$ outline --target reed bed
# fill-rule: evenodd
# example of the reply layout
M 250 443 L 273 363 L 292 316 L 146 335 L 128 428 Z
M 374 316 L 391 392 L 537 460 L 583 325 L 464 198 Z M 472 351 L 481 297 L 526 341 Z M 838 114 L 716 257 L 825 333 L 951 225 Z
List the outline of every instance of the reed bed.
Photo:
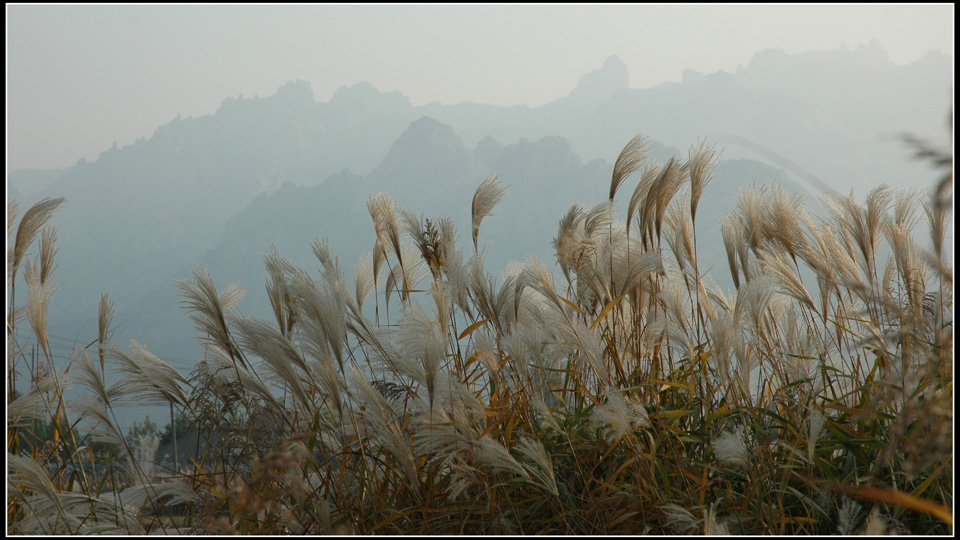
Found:
M 29 290 L 24 307 L 10 303 L 8 315 L 8 534 L 158 533 L 241 534 L 952 534 L 953 497 L 953 307 L 952 268 L 944 253 L 949 186 L 928 202 L 916 194 L 877 187 L 859 204 L 852 195 L 822 194 L 828 216 L 810 215 L 798 198 L 775 187 L 741 191 L 737 210 L 720 224 L 734 290 L 720 290 L 697 259 L 696 213 L 720 154 L 706 142 L 691 146 L 687 159 L 652 162 L 644 136 L 627 144 L 614 167 L 608 199 L 591 206 L 574 204 L 560 220 L 554 243 L 558 273 L 536 258 L 494 277 L 484 269 L 482 219 L 496 219 L 495 206 L 508 193 L 495 175 L 482 182 L 472 199 L 472 250 L 462 251 L 449 217 L 428 218 L 380 193 L 367 202 L 377 240 L 348 278 L 323 239 L 311 244 L 321 270 L 312 276 L 273 250 L 264 256 L 273 320 L 245 317 L 236 309 L 244 288 L 217 289 L 203 268 L 177 283 L 207 353 L 191 374 L 180 374 L 136 341 L 125 350 L 109 341 L 113 302 L 102 297 L 97 340 L 71 354 L 69 368 L 57 370 L 48 348 L 44 316 L 56 286 L 51 281 L 56 235 L 45 223 L 63 199 L 38 202 L 15 226 L 15 203 L 8 209 L 9 289 L 21 275 Z M 151 433 L 134 437 L 117 428 L 116 409 L 144 399 L 167 401 L 200 437 L 175 470 L 160 470 Z M 626 218 L 619 218 L 613 201 L 633 183 Z M 22 351 L 32 342 L 44 353 L 38 365 L 28 365 Z M 83 389 L 84 399 L 68 404 L 63 392 L 70 385 Z M 930 242 L 918 243 L 913 230 L 925 219 Z M 39 234 L 39 254 L 26 256 Z M 108 385 L 110 370 L 122 376 Z

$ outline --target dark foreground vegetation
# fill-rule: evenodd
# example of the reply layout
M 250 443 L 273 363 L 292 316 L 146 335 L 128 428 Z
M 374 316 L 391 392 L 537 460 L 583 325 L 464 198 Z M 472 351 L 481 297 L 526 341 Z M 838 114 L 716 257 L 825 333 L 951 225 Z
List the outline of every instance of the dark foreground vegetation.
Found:
M 235 307 L 245 291 L 237 285 L 219 291 L 201 268 L 179 283 L 184 307 L 195 322 L 207 354 L 192 373 L 183 376 L 135 341 L 125 350 L 109 342 L 113 303 L 103 295 L 97 340 L 71 354 L 67 370 L 54 368 L 44 322 L 52 294 L 56 232 L 44 225 L 63 200 L 44 200 L 17 217 L 15 202 L 8 209 L 8 296 L 13 300 L 18 276 L 28 289 L 24 306 L 10 302 L 8 316 L 8 533 L 535 534 L 709 533 L 714 534 L 952 533 L 953 271 L 944 255 L 953 176 L 948 174 L 933 197 L 876 188 L 859 205 L 852 196 L 824 193 L 825 218 L 808 214 L 797 198 L 775 187 L 741 192 L 737 212 L 720 223 L 735 291 L 720 291 L 697 258 L 696 214 L 718 156 L 713 146 L 695 145 L 686 160 L 648 161 L 645 138 L 630 141 L 615 165 L 608 199 L 590 207 L 575 205 L 561 218 L 554 244 L 560 276 L 540 260 L 527 260 L 498 278 L 485 272 L 481 224 L 506 192 L 494 175 L 474 192 L 469 248 L 461 250 L 449 218 L 421 216 L 381 193 L 367 203 L 378 238 L 371 253 L 355 264 L 352 284 L 323 239 L 311 244 L 321 270 L 312 276 L 274 251 L 264 255 L 273 321 L 243 317 Z M 179 420 L 164 433 L 177 452 L 174 461 L 158 458 L 159 432 L 150 422 L 122 434 L 114 411 L 142 400 L 170 402 Z M 618 220 L 612 201 L 625 189 L 629 197 L 627 218 Z M 64 388 L 81 387 L 85 398 L 67 403 Z M 912 232 L 922 220 L 931 233 L 921 241 Z M 33 345 L 41 352 L 34 363 L 24 353 Z

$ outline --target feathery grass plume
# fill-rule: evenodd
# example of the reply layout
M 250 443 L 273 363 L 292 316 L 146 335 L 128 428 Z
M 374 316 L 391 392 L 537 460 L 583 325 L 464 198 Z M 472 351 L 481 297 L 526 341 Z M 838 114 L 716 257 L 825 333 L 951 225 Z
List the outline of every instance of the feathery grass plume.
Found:
M 777 282 L 776 277 L 770 274 L 763 274 L 743 285 L 738 292 L 734 312 L 735 319 L 742 322 L 747 315 L 755 328 L 759 328 L 764 311 L 767 309 L 777 291 Z
M 662 222 L 665 216 L 665 212 L 670 202 L 679 190 L 687 177 L 686 164 L 679 163 L 672 155 L 670 160 L 659 169 L 657 177 L 652 183 L 640 212 L 642 220 L 641 229 L 645 231 L 644 238 L 648 247 L 654 246 L 653 241 L 656 237 L 658 246 L 661 235 Z
M 361 310 L 366 299 L 375 288 L 371 254 L 370 252 L 364 252 L 353 266 L 353 271 L 355 282 L 355 294 L 357 309 Z
M 742 467 L 746 467 L 748 463 L 747 458 L 747 450 L 745 442 L 745 430 L 743 426 L 739 426 L 732 431 L 725 431 L 713 441 L 712 445 L 715 457 L 720 461 L 727 464 Z
M 762 215 L 760 225 L 763 238 L 777 242 L 796 260 L 797 255 L 804 247 L 806 240 L 800 221 L 802 217 L 803 197 L 797 194 L 784 191 L 779 184 L 773 184 L 772 189 L 759 192 L 761 200 Z
M 556 291 L 552 275 L 543 262 L 537 257 L 532 257 L 524 260 L 525 267 L 524 272 L 524 278 L 527 284 L 542 295 L 556 310 L 563 311 L 563 305 Z
M 203 497 L 202 493 L 198 490 L 188 486 L 184 479 L 174 478 L 154 483 L 133 485 L 117 493 L 122 505 L 128 508 L 144 508 L 151 504 L 157 506 L 164 505 L 170 507 L 200 503 Z M 170 527 L 175 533 L 184 534 L 191 532 L 198 534 L 203 531 L 189 529 L 181 530 L 175 524 Z
M 189 316 L 203 336 L 198 338 L 201 344 L 219 347 L 235 362 L 239 362 L 243 367 L 250 369 L 241 352 L 233 342 L 226 323 L 225 314 L 238 302 L 243 290 L 241 286 L 231 285 L 221 297 L 207 272 L 198 266 L 192 270 L 193 282 L 178 277 L 175 282 L 183 298 L 179 303 L 189 312 Z
M 39 265 L 40 269 L 40 283 L 46 283 L 50 275 L 55 267 L 53 263 L 55 255 L 59 249 L 55 244 L 57 232 L 55 228 L 48 227 L 43 229 L 41 236 L 40 247 Z
M 345 286 L 336 278 L 340 270 L 333 270 L 334 282 L 322 289 L 304 271 L 294 266 L 289 271 L 288 287 L 295 304 L 300 322 L 304 328 L 305 334 L 311 338 L 316 349 L 318 358 L 323 357 L 323 352 L 329 347 L 342 372 L 346 353 L 345 349 L 347 329 L 347 304 L 348 294 Z
M 744 237 L 742 228 L 738 220 L 735 215 L 728 214 L 721 219 L 721 231 L 729 268 L 732 279 L 736 288 L 740 289 L 740 276 L 739 267 L 737 263 L 737 246 L 741 244 Z
M 106 293 L 102 293 L 100 301 L 98 315 L 98 352 L 101 366 L 101 370 L 105 370 L 105 352 L 104 348 L 108 342 L 110 337 L 110 325 L 116 310 L 115 303 L 110 299 Z
M 617 191 L 624 180 L 643 165 L 644 161 L 649 157 L 649 153 L 650 143 L 648 138 L 638 134 L 622 149 L 614 165 L 609 193 L 609 201 L 613 200 Z
M 623 395 L 621 390 L 611 388 L 604 393 L 607 399 L 605 403 L 594 408 L 591 413 L 591 420 L 593 424 L 601 429 L 607 442 L 612 444 L 633 431 L 651 426 L 646 408 L 635 397 Z
M 564 316 L 559 318 L 554 314 L 555 319 L 551 324 L 554 337 L 559 344 L 566 349 L 571 358 L 576 364 L 576 359 L 585 358 L 593 374 L 597 377 L 603 388 L 609 388 L 611 384 L 609 366 L 604 360 L 604 354 L 605 346 L 599 332 L 590 328 L 578 319 L 570 319 Z
M 522 455 L 526 457 L 532 462 L 533 466 L 527 468 L 531 477 L 537 481 L 537 485 L 542 488 L 547 492 L 555 496 L 559 496 L 558 490 L 554 473 L 554 467 L 549 455 L 542 444 L 539 440 L 522 437 L 517 444 L 517 448 Z
M 443 341 L 446 342 L 450 336 L 450 328 L 448 323 L 453 307 L 448 284 L 440 279 L 435 279 L 431 281 L 431 294 L 437 307 L 436 316 L 437 326 L 439 327 Z
M 770 272 L 778 278 L 784 292 L 802 303 L 818 314 L 821 314 L 809 293 L 804 286 L 799 276 L 786 260 L 786 254 L 781 251 L 774 252 L 766 251 L 762 253 L 760 260 L 762 268 L 767 272 Z
M 696 267 L 696 254 L 692 231 L 692 221 L 687 217 L 691 215 L 688 199 L 682 198 L 675 200 L 668 208 L 665 216 L 665 220 L 669 233 L 667 237 L 668 243 L 682 269 L 688 264 Z
M 705 511 L 703 531 L 705 536 L 731 536 L 725 523 L 716 519 L 716 508 L 720 501 L 716 500 Z
M 134 480 L 137 485 L 148 485 L 153 483 L 157 467 L 155 460 L 157 451 L 159 447 L 159 437 L 154 433 L 142 433 L 139 437 L 131 446 L 133 452 L 130 456 L 131 463 L 136 463 L 142 473 L 138 475 L 134 475 Z
M 874 506 L 867 518 L 864 531 L 860 534 L 870 536 L 881 536 L 890 534 L 886 520 L 880 512 L 879 506 Z
M 326 238 L 314 238 L 310 243 L 312 251 L 322 266 L 323 277 L 331 287 L 339 292 L 345 289 L 345 278 L 341 269 L 337 258 L 333 253 L 328 241 Z
M 124 376 L 117 384 L 118 391 L 125 395 L 138 400 L 147 401 L 155 400 L 170 402 L 182 408 L 187 402 L 187 396 L 181 385 L 188 386 L 186 379 L 173 368 L 154 355 L 136 340 L 132 340 L 130 346 L 132 354 L 129 355 L 115 346 L 108 346 L 106 350 L 108 356 L 118 361 L 117 371 Z
M 426 264 L 417 256 L 417 249 L 411 242 L 403 242 L 402 247 L 404 259 L 408 262 L 404 265 L 396 265 L 389 269 L 385 289 L 386 309 L 389 309 L 390 294 L 396 289 L 401 301 L 405 303 L 409 301 L 410 295 L 429 274 Z
M 66 200 L 62 197 L 53 199 L 46 198 L 35 204 L 25 212 L 18 226 L 9 268 L 12 283 L 15 279 L 22 260 L 29 247 L 33 242 L 36 235 L 59 207 Z
M 578 203 L 574 203 L 559 222 L 557 235 L 552 241 L 557 261 L 568 280 L 571 281 L 570 270 L 577 271 L 586 252 L 593 248 L 589 243 L 589 239 L 580 226 L 583 218 L 584 208 Z
M 639 209 L 643 208 L 645 201 L 649 194 L 652 185 L 659 175 L 659 165 L 646 165 L 642 171 L 641 178 L 636 185 L 629 201 L 626 219 L 626 227 L 629 235 L 630 226 Z M 639 222 L 641 230 L 643 227 L 644 219 L 642 217 Z
M 660 290 L 657 295 L 664 307 L 670 323 L 682 331 L 683 343 L 692 343 L 692 338 L 689 326 L 693 323 L 687 319 L 691 312 L 689 301 L 689 291 L 683 277 L 677 272 L 669 272 L 660 282 Z
M 666 526 L 677 534 L 687 534 L 696 529 L 699 521 L 691 512 L 680 506 L 675 504 L 667 504 L 658 508 L 664 513 L 666 520 Z
M 7 426 L 24 426 L 33 420 L 45 420 L 49 418 L 51 407 L 46 394 L 52 390 L 56 391 L 59 386 L 54 381 L 54 376 L 48 375 L 36 380 L 36 385 L 32 387 L 26 392 L 7 404 Z
M 197 369 L 206 369 L 213 375 L 217 386 L 224 389 L 231 388 L 242 388 L 248 392 L 257 399 L 262 400 L 272 408 L 276 408 L 276 399 L 257 374 L 252 374 L 245 366 L 238 366 L 226 353 L 216 346 L 210 345 L 205 347 L 206 352 L 205 359 L 198 363 Z M 194 408 L 192 402 L 190 408 Z
M 10 521 L 8 531 L 17 534 L 43 534 L 72 533 L 79 522 L 67 513 L 61 501 L 59 492 L 53 484 L 47 471 L 33 458 L 12 454 L 8 451 L 7 455 L 8 479 L 7 483 L 8 505 L 11 498 L 22 503 L 25 515 Z M 8 512 L 13 510 L 8 506 Z
M 813 463 L 816 447 L 823 432 L 825 421 L 825 417 L 821 411 L 814 409 L 809 409 L 808 414 L 807 452 L 807 459 Z
M 513 457 L 505 446 L 496 440 L 488 436 L 484 436 L 479 439 L 478 444 L 474 449 L 475 453 L 475 459 L 478 465 L 483 468 L 488 468 L 495 472 L 502 471 L 511 473 L 524 478 L 528 479 L 529 475 L 525 469 Z
M 353 397 L 366 403 L 364 418 L 370 423 L 372 430 L 371 434 L 380 444 L 383 449 L 387 451 L 397 459 L 411 490 L 415 493 L 420 494 L 420 481 L 410 443 L 397 424 L 400 414 L 384 397 L 371 386 L 366 377 L 357 367 L 351 364 L 349 372 L 350 380 L 359 393 Z
M 922 308 L 925 289 L 924 270 L 924 262 L 920 248 L 910 238 L 909 231 L 896 224 L 890 224 L 886 229 L 886 233 L 901 281 L 900 283 L 907 295 L 908 305 L 915 313 L 919 313 Z
M 16 219 L 18 212 L 19 207 L 19 203 L 15 200 L 8 200 L 8 208 L 7 215 L 8 225 L 7 230 L 8 228 L 7 236 L 8 240 L 13 231 L 13 224 Z
M 930 235 L 933 245 L 933 256 L 935 261 L 941 261 L 944 255 L 943 248 L 946 231 L 948 225 L 949 217 L 948 207 L 945 205 L 932 204 L 926 201 L 922 204 L 930 231 Z
M 745 246 L 756 253 L 764 237 L 765 209 L 764 203 L 766 186 L 760 188 L 750 187 L 741 189 L 737 195 L 737 214 L 740 219 L 742 234 L 741 239 Z M 740 264 L 745 264 L 742 259 Z
M 68 356 L 69 363 L 78 367 L 72 379 L 92 392 L 93 403 L 102 410 L 106 411 L 112 407 L 114 402 L 123 398 L 122 388 L 115 384 L 107 388 L 104 371 L 96 368 L 86 349 L 79 349 L 71 352 Z M 111 423 L 108 418 L 107 423 Z
M 694 223 L 699 201 L 705 188 L 713 179 L 713 173 L 719 161 L 720 154 L 712 144 L 707 144 L 706 140 L 698 140 L 697 144 L 690 147 L 687 161 L 691 185 L 690 202 L 690 211 L 691 219 Z
M 420 359 L 422 366 L 429 399 L 430 410 L 432 411 L 435 399 L 436 377 L 441 362 L 445 355 L 445 341 L 441 327 L 446 325 L 445 321 L 432 321 L 421 307 L 415 303 L 411 303 L 404 311 L 399 334 L 400 347 L 404 358 L 409 361 Z
M 883 216 L 891 202 L 893 195 L 885 184 L 873 189 L 867 196 L 865 203 L 865 208 L 861 208 L 855 201 L 852 195 L 842 196 L 834 192 L 829 192 L 824 199 L 827 209 L 839 226 L 844 239 L 857 247 L 857 261 L 863 270 L 866 279 L 869 283 L 876 277 L 875 264 L 875 253 L 880 241 L 881 233 L 880 227 Z
M 394 254 L 398 258 L 398 263 L 402 266 L 404 262 L 401 251 L 399 226 L 397 221 L 395 205 L 389 194 L 381 192 L 370 196 L 367 202 L 367 206 L 374 224 L 378 242 L 385 255 L 388 249 L 392 249 Z
M 271 243 L 269 253 L 261 255 L 268 274 L 268 279 L 265 285 L 268 299 L 279 329 L 285 335 L 290 335 L 296 322 L 296 318 L 292 301 L 285 278 L 285 271 L 293 265 L 281 256 L 276 246 Z
M 312 380 L 310 371 L 305 361 L 289 339 L 266 322 L 251 318 L 238 318 L 232 323 L 238 329 L 238 341 L 244 349 L 262 358 L 265 362 L 265 367 L 269 369 L 267 378 L 275 380 L 288 389 L 300 405 L 302 411 L 312 415 L 315 407 L 309 395 L 311 388 L 306 388 L 308 382 Z
M 492 210 L 502 199 L 505 193 L 506 188 L 496 174 L 492 174 L 486 178 L 476 190 L 473 197 L 471 208 L 472 237 L 476 252 L 478 248 L 478 234 L 481 221 L 486 217 L 492 215 Z
M 860 515 L 860 505 L 854 500 L 844 497 L 844 501 L 838 512 L 838 521 L 837 534 L 844 535 L 853 535 L 858 526 Z
M 26 317 L 41 347 L 48 362 L 52 362 L 52 357 L 47 329 L 47 313 L 50 301 L 60 285 L 41 280 L 38 267 L 29 260 L 25 263 L 24 276 L 28 289 L 25 301 L 26 311 Z

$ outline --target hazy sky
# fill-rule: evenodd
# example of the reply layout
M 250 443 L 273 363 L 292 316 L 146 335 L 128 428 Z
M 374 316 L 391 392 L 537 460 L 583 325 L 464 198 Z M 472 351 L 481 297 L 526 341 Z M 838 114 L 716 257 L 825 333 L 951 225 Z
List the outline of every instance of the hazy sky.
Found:
M 585 74 L 600 67 L 608 56 L 616 54 L 628 65 L 631 88 L 644 88 L 679 80 L 684 68 L 709 73 L 748 65 L 755 51 L 780 47 L 791 53 L 859 46 L 877 39 L 895 64 L 911 63 L 933 49 L 954 54 L 954 5 L 742 5 L 657 6 L 591 5 L 457 5 L 125 6 L 6 5 L 7 169 L 67 167 L 82 157 L 92 161 L 115 142 L 124 147 L 176 117 L 212 115 L 226 97 L 270 96 L 285 82 L 299 78 L 310 82 L 317 101 L 328 101 L 337 88 L 366 80 L 382 91 L 400 91 L 414 104 L 474 102 L 502 105 L 541 105 L 566 95 Z

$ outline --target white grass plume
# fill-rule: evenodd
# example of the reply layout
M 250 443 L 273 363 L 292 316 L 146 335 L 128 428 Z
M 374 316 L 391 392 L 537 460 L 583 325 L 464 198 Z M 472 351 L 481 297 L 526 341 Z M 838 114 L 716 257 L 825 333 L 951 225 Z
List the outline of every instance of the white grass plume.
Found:
M 13 246 L 12 258 L 10 257 L 8 269 L 11 275 L 11 282 L 15 279 L 18 269 L 23 258 L 36 235 L 65 200 L 61 197 L 53 199 L 46 198 L 38 202 L 25 212 L 17 228 L 17 232 Z M 8 231 L 10 227 L 10 218 L 8 218 Z
M 496 174 L 487 177 L 476 190 L 473 197 L 471 208 L 472 237 L 476 252 L 478 244 L 478 234 L 481 221 L 486 217 L 491 216 L 493 208 L 501 201 L 505 193 L 506 188 Z
M 633 397 L 625 396 L 619 390 L 611 389 L 604 393 L 607 399 L 605 403 L 594 408 L 591 414 L 591 420 L 596 426 L 601 428 L 608 443 L 612 444 L 624 436 L 638 429 L 647 428 L 651 426 L 645 406 Z
M 712 442 L 715 457 L 720 461 L 727 464 L 742 467 L 746 467 L 748 463 L 746 443 L 744 438 L 745 434 L 745 429 L 741 426 L 731 431 L 725 431 Z
M 172 403 L 181 407 L 187 403 L 187 396 L 183 388 L 189 384 L 183 376 L 168 364 L 154 355 L 144 346 L 132 339 L 131 344 L 131 355 L 112 345 L 107 347 L 107 356 L 118 361 L 116 370 L 122 375 L 121 381 L 117 383 L 117 390 L 129 398 L 146 401 L 158 400 Z
M 634 172 L 638 170 L 649 156 L 650 143 L 647 137 L 638 134 L 622 149 L 614 165 L 609 193 L 609 200 L 613 200 L 622 182 Z
M 691 221 L 695 222 L 695 218 L 699 201 L 705 188 L 713 179 L 713 172 L 717 165 L 720 157 L 715 146 L 704 140 L 689 148 L 687 161 L 691 186 L 690 201 Z

